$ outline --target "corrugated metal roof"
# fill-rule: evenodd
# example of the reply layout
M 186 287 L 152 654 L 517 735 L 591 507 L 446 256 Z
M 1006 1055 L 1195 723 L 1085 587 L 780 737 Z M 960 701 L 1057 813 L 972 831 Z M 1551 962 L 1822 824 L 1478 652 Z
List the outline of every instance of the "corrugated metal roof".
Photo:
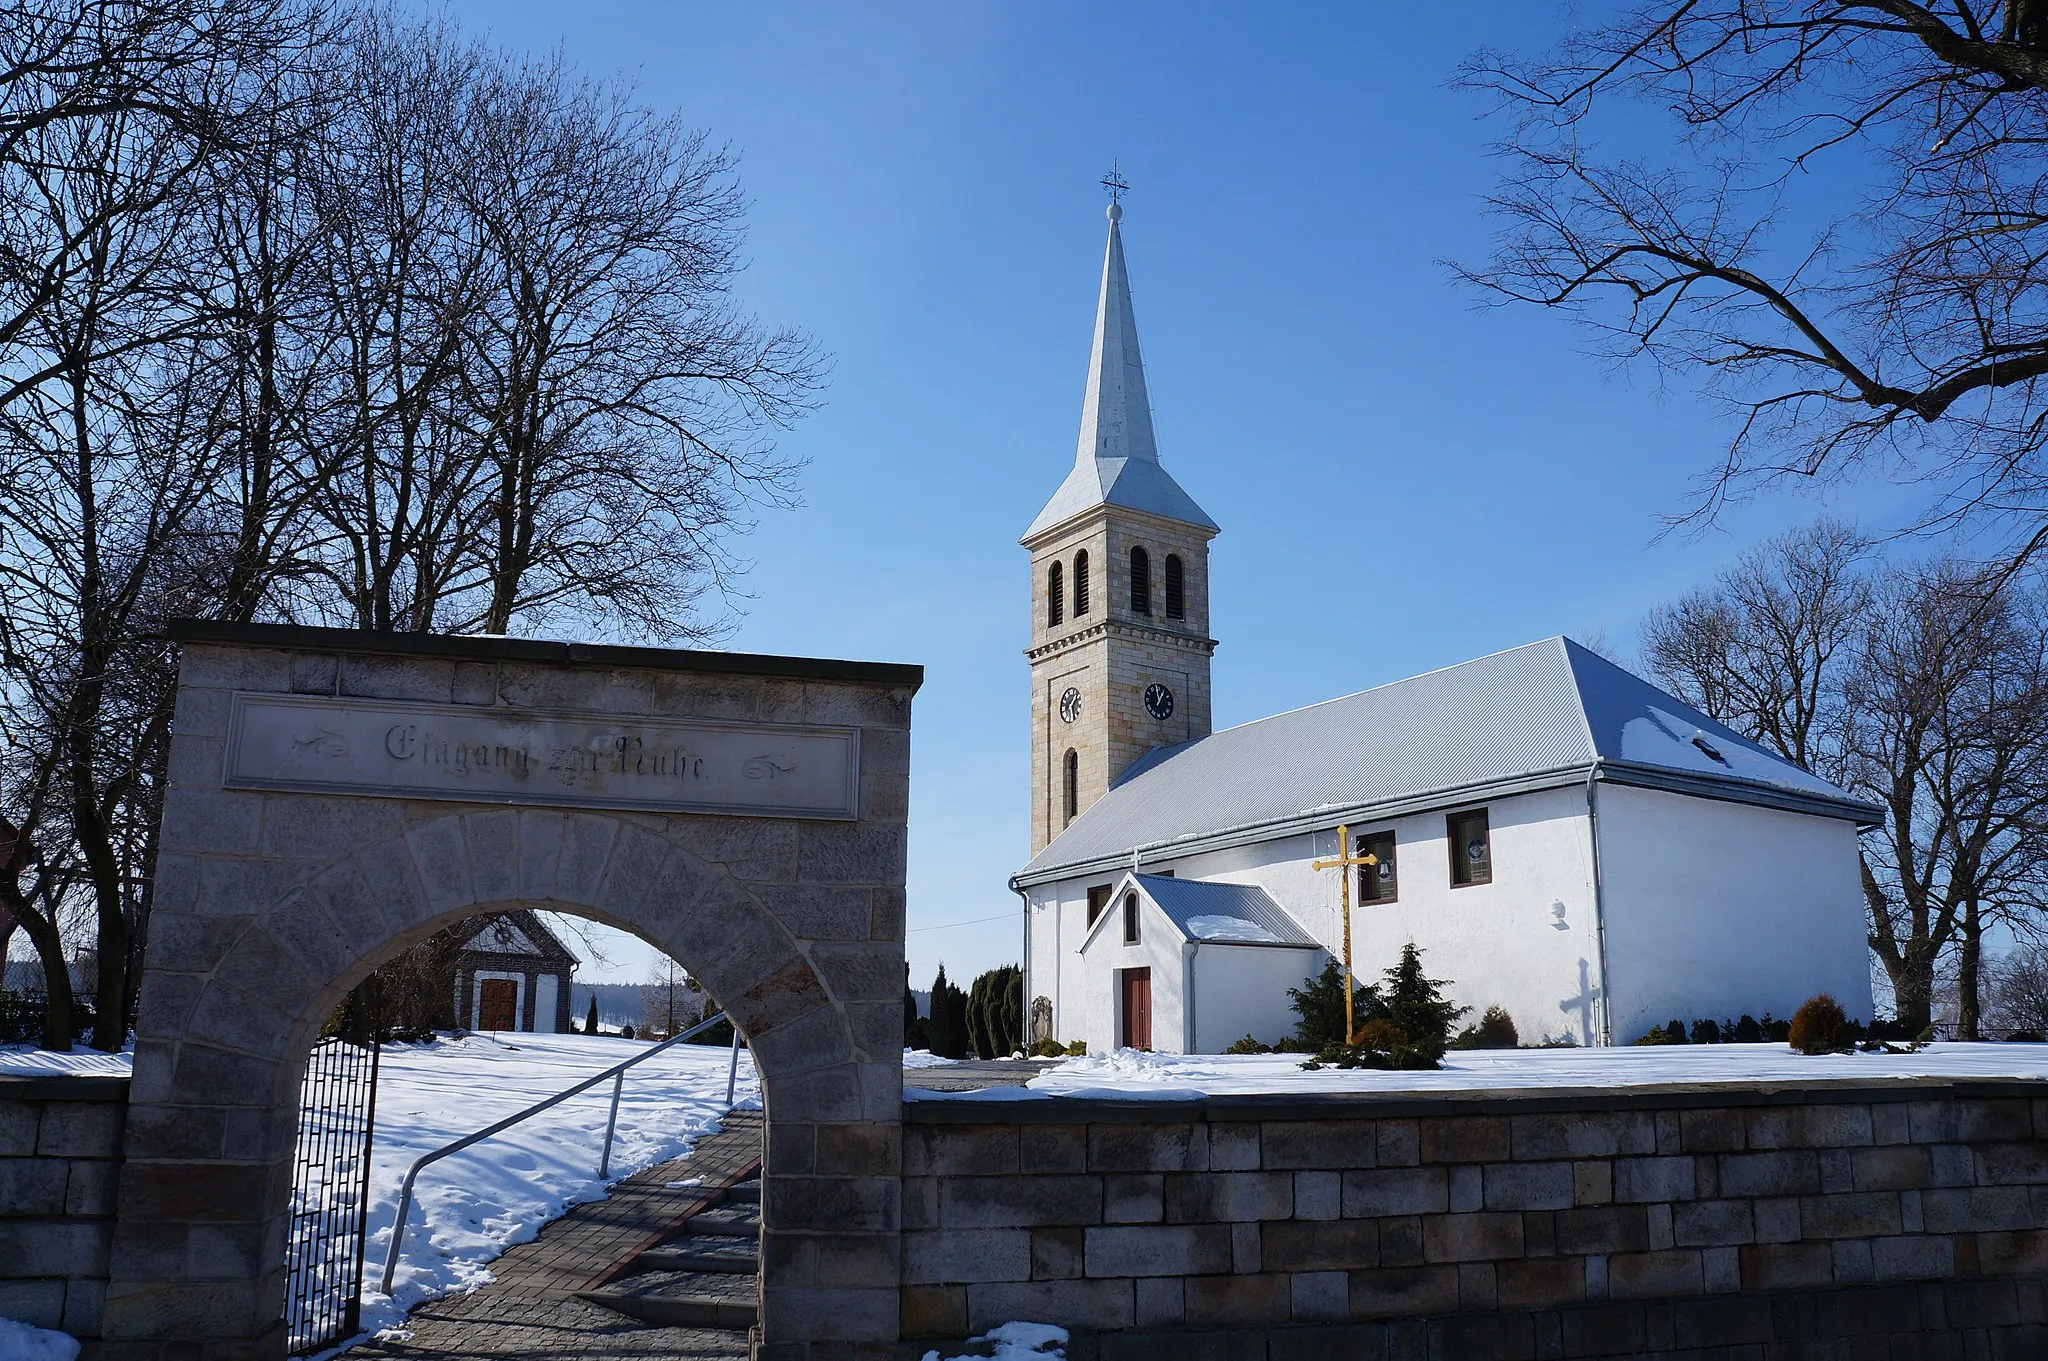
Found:
M 1320 943 L 1294 920 L 1264 889 L 1254 885 L 1218 883 L 1142 874 L 1132 876 L 1146 894 L 1188 939 L 1207 943 L 1316 946 Z
M 1740 797 L 1777 791 L 1844 817 L 1868 820 L 1877 811 L 1567 639 L 1557 637 L 1226 730 L 1143 758 L 1030 862 L 1019 877 L 1130 854 L 1131 849 L 1302 820 L 1320 812 L 1389 806 L 1443 792 L 1447 803 L 1484 795 L 1486 788 L 1603 763 L 1671 776 Z M 1697 734 L 1720 754 L 1718 760 L 1692 742 Z

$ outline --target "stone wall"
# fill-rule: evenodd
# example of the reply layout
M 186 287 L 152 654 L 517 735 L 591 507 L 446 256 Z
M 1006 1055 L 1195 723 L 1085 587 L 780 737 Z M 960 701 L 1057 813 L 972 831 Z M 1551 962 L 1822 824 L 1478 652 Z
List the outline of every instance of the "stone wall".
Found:
M 1168 1334 L 1176 1357 L 1329 1355 L 1582 1358 L 1680 1352 L 1690 1358 L 1838 1355 L 1813 1341 L 1865 1333 L 1985 1335 L 1986 1356 L 2048 1355 L 2042 1281 L 2048 1274 L 2048 1092 L 2040 1082 L 1909 1082 L 1430 1096 L 1226 1099 L 1196 1104 L 1067 1100 L 912 1102 L 906 1106 L 902 1248 L 904 1336 L 957 1337 L 1017 1318 L 1095 1332 L 1074 1355 L 1156 1355 Z
M 124 1078 L 0 1078 L 0 1317 L 91 1339 L 100 1335 L 129 1082 Z
M 171 627 L 183 650 L 150 930 L 140 990 L 127 1144 L 102 1333 L 122 1361 L 274 1361 L 281 1357 L 291 1161 L 306 1054 L 321 1024 L 355 985 L 409 946 L 462 918 L 527 909 L 566 912 L 632 931 L 688 968 L 747 1038 L 763 1078 L 771 1172 L 765 1191 L 760 1310 L 765 1356 L 790 1361 L 897 1338 L 904 893 L 911 701 L 922 674 L 916 667 L 492 638 L 455 638 L 190 622 Z M 819 733 L 841 742 L 838 793 L 857 792 L 851 820 L 816 801 L 780 802 L 776 789 L 800 789 Z M 721 803 L 689 797 L 688 777 L 720 780 Z M 276 739 L 291 744 L 274 764 L 236 764 Z M 401 704 L 381 733 L 359 725 Z

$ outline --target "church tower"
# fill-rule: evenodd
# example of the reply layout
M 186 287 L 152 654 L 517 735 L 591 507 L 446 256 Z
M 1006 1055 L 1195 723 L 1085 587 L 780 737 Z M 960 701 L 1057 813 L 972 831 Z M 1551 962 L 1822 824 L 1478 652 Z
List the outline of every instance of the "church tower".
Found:
M 1211 729 L 1208 543 L 1220 529 L 1159 464 L 1120 235 L 1121 205 L 1113 200 L 1075 466 L 1020 540 L 1031 556 L 1032 796 L 1031 852 L 1035 855 L 1148 751 L 1207 736 Z

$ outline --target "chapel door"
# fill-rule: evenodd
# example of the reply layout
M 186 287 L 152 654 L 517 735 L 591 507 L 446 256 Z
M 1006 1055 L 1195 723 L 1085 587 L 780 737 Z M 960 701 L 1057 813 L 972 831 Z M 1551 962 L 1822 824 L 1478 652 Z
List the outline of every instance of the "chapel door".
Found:
M 486 1031 L 511 1031 L 517 1029 L 516 1016 L 517 986 L 514 981 L 505 979 L 486 979 L 479 982 L 479 1029 Z
M 1123 1042 L 1126 1047 L 1149 1050 L 1152 1046 L 1152 1005 L 1149 967 L 1120 970 Z

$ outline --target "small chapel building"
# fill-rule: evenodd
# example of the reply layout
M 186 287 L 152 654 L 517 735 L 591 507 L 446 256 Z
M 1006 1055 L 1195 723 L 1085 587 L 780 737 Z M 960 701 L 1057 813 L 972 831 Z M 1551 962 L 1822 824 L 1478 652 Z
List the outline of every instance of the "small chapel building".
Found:
M 1010 880 L 1024 900 L 1026 994 L 1036 1038 L 1189 1053 L 1219 1052 L 1247 1034 L 1273 1044 L 1296 1025 L 1287 992 L 1345 951 L 1339 872 L 1315 866 L 1344 852 L 1371 864 L 1348 867 L 1354 973 L 1372 983 L 1411 940 L 1459 1004 L 1506 1007 L 1524 1039 L 1624 1045 L 1665 1020 L 1790 1014 L 1809 995 L 1828 990 L 1855 1016 L 1872 1014 L 1857 836 L 1882 810 L 1819 779 L 1570 640 L 1559 636 L 1220 732 L 1211 732 L 1208 544 L 1219 528 L 1159 463 L 1120 237 L 1121 206 L 1113 203 L 1075 466 L 1024 535 L 1033 579 L 1031 861 Z
M 484 917 L 455 957 L 454 1008 L 458 1026 L 472 1030 L 556 1033 L 571 1032 L 571 976 L 579 960 L 533 911 L 524 908 Z

